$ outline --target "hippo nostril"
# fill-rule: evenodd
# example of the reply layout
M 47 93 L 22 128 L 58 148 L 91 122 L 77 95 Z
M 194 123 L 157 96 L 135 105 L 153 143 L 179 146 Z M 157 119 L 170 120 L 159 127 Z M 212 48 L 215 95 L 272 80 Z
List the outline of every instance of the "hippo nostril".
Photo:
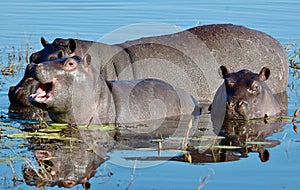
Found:
M 241 102 L 238 102 L 236 109 L 237 112 L 245 118 L 243 119 L 247 119 L 247 114 L 249 110 L 249 106 L 248 106 L 249 104 L 248 103 L 244 101 L 239 101 Z
M 58 58 L 62 58 L 63 56 L 63 55 L 62 51 L 60 51 L 57 56 Z
M 36 53 L 34 53 L 32 54 L 31 55 L 29 59 L 31 63 L 32 62 L 36 63 L 39 57 L 40 56 Z

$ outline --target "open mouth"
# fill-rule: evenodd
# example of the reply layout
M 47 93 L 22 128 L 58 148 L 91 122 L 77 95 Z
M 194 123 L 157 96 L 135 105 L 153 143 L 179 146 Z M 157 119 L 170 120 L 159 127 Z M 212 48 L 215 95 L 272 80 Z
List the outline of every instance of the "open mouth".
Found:
M 42 102 L 44 102 L 48 100 L 52 97 L 52 91 L 54 86 L 54 82 L 49 82 L 51 83 L 43 83 L 45 84 L 40 83 L 38 87 L 35 91 L 34 93 L 29 96 L 29 101 Z

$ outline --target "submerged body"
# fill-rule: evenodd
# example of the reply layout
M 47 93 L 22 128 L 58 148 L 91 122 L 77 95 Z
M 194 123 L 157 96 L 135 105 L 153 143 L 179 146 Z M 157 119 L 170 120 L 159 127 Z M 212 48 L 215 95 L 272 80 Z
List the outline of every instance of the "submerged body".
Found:
M 29 98 L 30 103 L 39 108 L 47 110 L 51 119 L 56 122 L 83 124 L 93 123 L 102 124 L 123 124 L 147 121 L 176 116 L 185 115 L 199 114 L 200 110 L 199 106 L 193 97 L 189 94 L 181 89 L 174 87 L 167 83 L 156 79 L 147 79 L 120 81 L 105 81 L 101 75 L 97 73 L 91 65 L 89 56 L 85 56 L 83 60 L 78 57 L 59 59 L 38 64 L 31 68 L 30 73 L 32 77 L 39 81 L 39 86 L 33 94 Z

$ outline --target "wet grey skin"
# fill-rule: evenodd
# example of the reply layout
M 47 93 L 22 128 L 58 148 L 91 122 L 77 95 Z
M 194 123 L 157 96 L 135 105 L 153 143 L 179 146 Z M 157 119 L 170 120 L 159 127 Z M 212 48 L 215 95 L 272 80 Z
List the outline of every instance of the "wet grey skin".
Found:
M 90 65 L 91 61 L 91 57 L 87 55 L 82 59 L 77 56 L 70 58 L 63 58 L 36 64 L 29 71 L 31 77 L 38 81 L 39 85 L 33 94 L 30 95 L 28 99 L 31 104 L 37 107 L 48 111 L 50 117 L 54 122 L 84 124 L 93 123 L 102 124 L 120 124 L 133 123 L 172 117 L 179 117 L 182 115 L 199 115 L 201 110 L 195 99 L 188 93 L 167 83 L 157 79 L 123 80 L 111 81 L 107 81 Z
M 225 90 L 219 90 L 215 97 L 218 97 L 219 100 L 226 100 L 225 109 L 225 119 L 239 119 L 246 120 L 264 118 L 268 116 L 275 116 L 281 114 L 281 109 L 280 105 L 265 82 L 265 81 L 269 79 L 271 72 L 269 68 L 265 67 L 261 69 L 260 73 L 254 73 L 248 70 L 241 70 L 237 72 L 230 73 L 225 66 L 220 66 L 220 74 L 224 80 L 223 88 L 225 85 Z M 215 104 L 219 104 L 218 103 L 217 99 Z M 219 103 L 221 105 L 223 103 Z
M 11 105 L 24 106 L 31 106 L 27 99 L 38 84 L 36 80 L 29 76 L 29 72 L 32 67 L 39 63 L 67 57 L 78 56 L 82 57 L 87 53 L 91 55 L 93 67 L 102 75 L 105 80 L 131 80 L 147 78 L 156 78 L 183 89 L 192 95 L 199 103 L 211 103 L 215 93 L 223 81 L 217 74 L 219 65 L 223 65 L 232 70 L 237 70 L 246 69 L 257 72 L 261 69 L 261 65 L 268 65 L 272 73 L 272 77 L 266 82 L 273 94 L 275 94 L 285 91 L 287 84 L 288 68 L 287 57 L 283 48 L 278 41 L 267 34 L 241 26 L 229 24 L 216 24 L 195 27 L 173 34 L 143 38 L 112 45 L 76 39 L 65 39 L 57 38 L 51 44 L 42 37 L 41 42 L 43 49 L 30 55 L 30 63 L 27 68 L 23 78 L 16 86 L 12 86 L 9 91 L 9 98 Z

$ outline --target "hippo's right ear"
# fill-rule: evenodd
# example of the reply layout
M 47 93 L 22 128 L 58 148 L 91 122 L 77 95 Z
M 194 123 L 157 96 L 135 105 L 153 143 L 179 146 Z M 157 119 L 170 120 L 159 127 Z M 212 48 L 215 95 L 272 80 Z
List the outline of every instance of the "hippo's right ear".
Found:
M 259 74 L 259 78 L 263 81 L 268 80 L 268 79 L 270 76 L 270 69 L 267 67 L 263 67 Z
M 92 59 L 90 55 L 89 54 L 85 54 L 83 58 L 82 57 L 82 61 L 85 67 L 89 66 L 91 63 L 91 59 Z
M 43 46 L 44 47 L 50 43 L 48 41 L 43 38 L 45 37 L 41 37 L 41 43 Z
M 67 46 L 69 47 L 67 47 L 68 49 L 68 53 L 71 54 L 75 51 L 76 47 L 76 41 L 73 39 L 69 39 L 69 42 Z
M 219 75 L 224 79 L 228 78 L 230 75 L 230 73 L 229 73 L 227 68 L 224 66 L 220 66 L 219 71 Z

